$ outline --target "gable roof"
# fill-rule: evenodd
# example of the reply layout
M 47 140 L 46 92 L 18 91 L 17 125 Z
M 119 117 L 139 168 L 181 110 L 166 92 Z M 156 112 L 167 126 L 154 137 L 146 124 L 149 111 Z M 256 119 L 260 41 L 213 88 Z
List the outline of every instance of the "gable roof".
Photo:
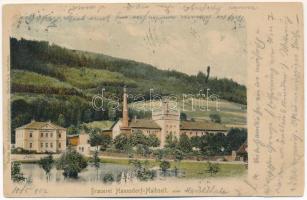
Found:
M 218 123 L 214 123 L 209 121 L 205 121 L 205 120 L 203 121 L 181 121 L 180 124 L 180 129 L 183 130 L 199 130 L 216 131 L 226 131 L 228 130 L 226 126 L 223 125 Z
M 137 120 L 133 120 L 129 123 L 129 127 L 132 128 L 139 128 L 156 129 L 161 129 L 161 128 L 155 121 L 146 119 L 135 119 Z
M 31 121 L 31 122 L 20 127 L 16 128 L 17 129 L 41 129 L 45 126 L 48 125 L 52 126 L 55 129 L 66 129 L 50 122 L 43 122 Z

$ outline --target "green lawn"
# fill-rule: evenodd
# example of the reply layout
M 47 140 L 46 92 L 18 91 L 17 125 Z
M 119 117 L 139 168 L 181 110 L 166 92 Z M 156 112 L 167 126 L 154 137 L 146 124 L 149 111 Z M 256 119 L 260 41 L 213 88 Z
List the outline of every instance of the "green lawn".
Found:
M 182 161 L 179 165 L 179 168 L 185 172 L 185 177 L 182 178 L 201 178 L 212 177 L 206 172 L 208 165 L 206 162 L 197 162 Z M 215 177 L 228 177 L 241 176 L 247 173 L 247 171 L 246 167 L 242 164 L 235 164 L 221 163 L 223 164 L 219 164 L 220 170 L 216 175 L 212 175 Z M 124 165 L 129 165 L 129 160 L 127 159 L 119 159 L 103 158 L 102 161 L 104 163 L 108 163 Z M 159 162 L 154 160 L 148 160 L 150 168 L 151 167 L 159 167 Z M 171 168 L 175 168 L 174 167 L 176 164 L 178 166 L 177 162 L 171 161 Z

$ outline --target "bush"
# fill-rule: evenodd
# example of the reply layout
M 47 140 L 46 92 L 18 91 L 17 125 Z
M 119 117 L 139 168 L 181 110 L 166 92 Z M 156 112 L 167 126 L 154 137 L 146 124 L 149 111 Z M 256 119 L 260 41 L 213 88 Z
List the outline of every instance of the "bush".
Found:
M 142 162 L 138 160 L 129 160 L 129 164 L 132 164 L 134 168 L 134 172 L 135 172 L 137 178 L 142 181 L 145 181 L 154 179 L 155 176 L 156 178 L 156 172 L 154 170 L 150 170 L 148 167 L 148 162 L 147 160 L 143 162 Z
M 207 174 L 208 173 L 212 176 L 214 175 L 212 174 L 217 174 L 220 170 L 219 164 L 218 163 L 214 163 L 208 162 Z
M 164 160 L 160 162 L 160 167 L 161 171 L 165 174 L 166 172 L 170 167 L 171 166 L 169 161 Z
M 184 134 L 180 135 L 180 136 L 178 145 L 179 149 L 185 153 L 191 152 L 192 150 L 192 146 L 190 138 L 185 134 Z
M 129 139 L 128 135 L 124 134 L 118 134 L 120 135 L 116 136 L 113 142 L 116 149 L 123 151 L 127 151 L 132 148 L 132 146 Z
M 24 149 L 20 147 L 18 147 L 11 150 L 12 155 L 13 154 L 35 154 L 38 153 L 34 150 L 30 150 Z
M 20 182 L 25 181 L 26 178 L 24 177 L 22 171 L 21 173 L 20 163 L 16 162 L 12 162 L 11 165 L 11 178 L 13 181 L 14 182 Z
M 79 153 L 74 150 L 70 150 L 70 148 L 67 152 L 63 153 L 57 162 L 57 169 L 59 169 L 64 170 L 63 174 L 65 177 L 76 178 L 78 177 L 78 173 L 80 172 L 87 167 L 87 160 Z
M 103 178 L 103 182 L 108 183 L 110 183 L 114 181 L 114 177 L 113 174 L 109 173 L 105 174 L 105 176 Z
M 47 178 L 48 180 L 49 178 L 50 172 L 54 164 L 54 161 L 52 156 L 51 154 L 46 157 L 40 159 L 38 163 L 41 168 L 45 171 Z
M 219 123 L 221 123 L 222 119 L 221 121 L 221 118 L 219 114 L 210 114 L 209 116 L 212 122 Z

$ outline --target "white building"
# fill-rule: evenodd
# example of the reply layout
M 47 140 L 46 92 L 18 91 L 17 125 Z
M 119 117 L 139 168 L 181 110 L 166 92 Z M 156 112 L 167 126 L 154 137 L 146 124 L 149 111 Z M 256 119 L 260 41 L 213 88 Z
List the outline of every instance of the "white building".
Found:
M 37 122 L 33 120 L 31 122 L 21 127 L 15 129 L 16 134 L 15 135 L 15 148 L 22 148 L 26 150 L 30 150 L 35 151 L 38 153 L 45 152 L 55 152 L 53 153 L 65 151 L 66 147 L 66 129 L 62 127 L 56 125 L 50 122 L 51 121 L 45 122 Z

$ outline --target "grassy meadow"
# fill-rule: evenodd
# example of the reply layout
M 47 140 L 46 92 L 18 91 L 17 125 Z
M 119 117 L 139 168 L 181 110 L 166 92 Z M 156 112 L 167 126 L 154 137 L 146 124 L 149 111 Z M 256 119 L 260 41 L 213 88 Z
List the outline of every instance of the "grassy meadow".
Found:
M 219 100 L 217 105 L 216 101 L 208 101 L 208 111 L 207 108 L 207 103 L 204 99 L 202 103 L 198 100 L 196 98 L 192 100 L 191 98 L 183 100 L 180 96 L 177 99 L 177 104 L 170 104 L 171 107 L 175 107 L 179 108 L 183 112 L 187 114 L 188 118 L 193 118 L 196 120 L 210 120 L 210 114 L 219 114 L 222 120 L 222 123 L 230 127 L 245 127 L 247 122 L 246 120 L 247 114 L 246 110 L 246 106 L 238 103 L 231 102 L 224 100 Z M 150 111 L 150 106 L 152 106 L 153 109 L 159 109 L 161 106 L 159 101 L 152 101 L 150 105 L 149 101 L 144 102 L 136 102 L 129 104 L 130 108 L 137 110 L 141 110 Z M 200 104 L 202 109 L 199 108 Z M 193 104 L 193 109 L 191 108 Z
M 208 167 L 208 163 L 204 162 L 186 161 L 185 160 L 178 163 L 174 161 L 170 161 L 171 165 L 171 169 L 172 169 L 176 166 L 181 170 L 185 171 L 185 176 L 181 178 L 206 178 L 211 177 L 211 175 L 206 171 Z M 241 176 L 247 173 L 247 169 L 245 165 L 240 163 L 221 163 L 220 165 L 219 163 L 220 170 L 217 174 L 213 175 L 215 177 L 230 177 Z M 102 158 L 102 163 L 108 163 L 124 165 L 129 165 L 129 159 L 121 159 L 115 158 L 117 159 L 109 158 Z M 155 160 L 148 160 L 149 166 L 151 168 L 159 168 L 159 165 L 161 163 Z

